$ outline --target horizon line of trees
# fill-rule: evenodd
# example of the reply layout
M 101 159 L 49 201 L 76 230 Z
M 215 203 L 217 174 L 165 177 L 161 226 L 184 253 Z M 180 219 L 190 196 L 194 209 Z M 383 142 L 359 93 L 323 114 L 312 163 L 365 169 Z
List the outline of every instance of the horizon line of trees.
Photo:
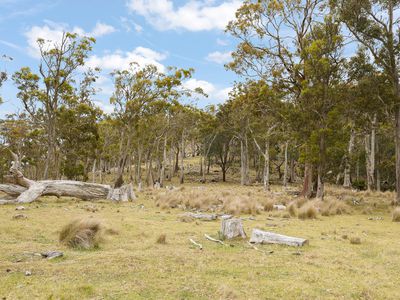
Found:
M 303 182 L 301 195 L 323 199 L 326 182 L 367 190 L 400 190 L 400 144 L 399 21 L 400 5 L 398 1 L 364 0 L 246 0 L 226 29 L 227 33 L 237 39 L 238 43 L 226 68 L 235 72 L 243 79 L 236 83 L 226 102 L 201 109 L 189 104 L 184 100 L 207 95 L 199 88 L 191 90 L 184 88 L 184 82 L 192 77 L 194 70 L 171 67 L 162 72 L 152 65 L 140 66 L 133 62 L 123 70 L 113 71 L 114 91 L 109 103 L 114 104 L 114 113 L 107 115 L 92 103 L 99 69 L 87 69 L 82 74 L 76 71 L 83 66 L 96 40 L 65 32 L 61 40 L 50 44 L 42 39 L 38 40 L 41 59 L 37 74 L 25 66 L 10 76 L 18 90 L 17 96 L 24 109 L 0 121 L 0 175 L 8 169 L 7 149 L 11 149 L 23 158 L 27 175 L 35 179 L 78 179 L 103 181 L 106 173 L 114 173 L 116 188 L 127 180 L 151 186 L 157 182 L 162 186 L 175 175 L 182 184 L 185 180 L 185 158 L 190 152 L 199 158 L 199 180 L 204 182 L 211 165 L 220 166 L 223 182 L 230 171 L 240 168 L 240 184 L 247 185 L 254 181 L 263 182 L 264 190 L 269 191 L 272 174 L 285 186 L 300 177 Z M 8 78 L 5 73 L 0 78 L 0 84 Z M 254 169 L 255 178 L 251 178 L 249 169 Z M 397 192 L 396 203 L 400 205 L 400 196 Z M 350 57 L 343 54 L 354 49 Z M 351 35 L 351 48 L 347 35 Z

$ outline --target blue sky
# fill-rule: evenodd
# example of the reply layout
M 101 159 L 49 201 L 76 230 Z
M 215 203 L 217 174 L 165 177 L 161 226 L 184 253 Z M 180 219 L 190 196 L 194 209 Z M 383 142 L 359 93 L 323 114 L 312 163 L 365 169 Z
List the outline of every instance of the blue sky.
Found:
M 100 90 L 95 100 L 96 104 L 109 113 L 112 108 L 109 103 L 109 98 L 112 92 L 112 82 L 108 74 L 115 68 L 125 68 L 131 60 L 143 64 L 155 64 L 162 69 L 167 66 L 186 68 L 192 67 L 196 70 L 192 80 L 185 84 L 189 87 L 202 87 L 209 95 L 209 99 L 200 99 L 198 106 L 223 102 L 237 77 L 231 72 L 225 70 L 223 64 L 229 61 L 230 53 L 234 48 L 236 42 L 224 32 L 225 26 L 242 2 L 237 0 L 129 0 L 123 1 L 83 0 L 0 0 L 0 56 L 4 54 L 14 57 L 11 62 L 3 58 L 0 62 L 0 70 L 5 70 L 10 74 L 24 66 L 28 66 L 35 70 L 39 63 L 36 41 L 39 37 L 56 41 L 64 30 L 96 37 L 97 42 L 87 62 L 88 66 L 98 66 L 103 70 L 96 87 Z M 0 108 L 0 116 L 20 110 L 20 104 L 13 84 L 10 79 L 0 91 L 5 102 Z

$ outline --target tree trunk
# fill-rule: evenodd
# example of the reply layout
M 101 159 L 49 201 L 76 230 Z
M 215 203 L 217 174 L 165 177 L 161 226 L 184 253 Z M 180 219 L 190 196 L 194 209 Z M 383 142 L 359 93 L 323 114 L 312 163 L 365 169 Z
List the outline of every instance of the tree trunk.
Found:
M 285 158 L 284 163 L 284 169 L 283 182 L 283 186 L 285 187 L 287 186 L 288 168 L 288 147 L 289 143 L 287 140 L 285 143 L 285 149 L 284 154 Z
M 325 171 L 325 162 L 326 158 L 325 147 L 325 134 L 321 133 L 320 139 L 319 150 L 319 161 L 318 168 L 317 173 L 318 171 L 317 177 L 318 175 L 317 182 L 317 192 L 316 197 L 321 200 L 323 200 L 324 196 L 324 191 Z
M 0 185 L 0 190 L 6 193 L 14 196 L 19 195 L 16 199 L 10 202 L 23 203 L 29 203 L 35 201 L 39 196 L 50 195 L 59 197 L 64 196 L 73 197 L 85 200 L 96 200 L 107 199 L 117 201 L 127 201 L 136 199 L 133 190 L 132 185 L 126 185 L 119 188 L 112 188 L 111 186 L 107 185 L 88 183 L 76 181 L 58 180 L 33 181 L 25 177 L 20 170 L 20 162 L 17 155 L 13 154 L 14 160 L 10 171 L 11 175 L 9 177 L 14 183 L 10 185 Z
M 351 128 L 349 144 L 348 145 L 348 152 L 345 158 L 344 181 L 343 184 L 344 189 L 345 188 L 350 188 L 351 186 L 351 157 L 353 152 L 355 140 L 355 132 L 354 128 Z
M 301 193 L 301 197 L 302 196 L 306 198 L 310 198 L 312 197 L 313 189 L 313 167 L 311 163 L 306 162 L 305 165 L 304 175 L 303 184 L 303 188 Z
M 241 219 L 224 219 L 226 220 L 222 220 L 221 227 L 221 232 L 222 236 L 226 239 L 232 239 L 237 237 L 246 238 L 246 235 L 243 228 L 242 221 Z
M 95 183 L 96 181 L 96 165 L 97 159 L 95 159 L 93 160 L 92 175 L 92 182 Z
M 269 145 L 269 140 L 267 139 L 265 143 L 265 147 L 264 162 L 264 169 L 263 184 L 265 192 L 270 190 L 269 180 L 270 172 L 270 164 Z
M 248 159 L 248 150 L 247 135 L 244 135 L 244 139 L 243 137 L 240 142 L 241 146 L 241 185 L 247 185 L 249 184 L 249 180 Z
M 183 184 L 184 182 L 184 153 L 185 145 L 184 134 L 182 131 L 181 142 L 180 160 L 180 184 Z
M 163 187 L 164 185 L 165 175 L 167 160 L 167 136 L 166 134 L 164 138 L 163 155 L 163 159 L 161 168 L 160 181 L 160 187 Z
M 396 119 L 395 133 L 395 137 L 396 157 L 396 197 L 395 201 L 396 205 L 400 205 L 400 106 L 398 106 L 395 121 Z M 398 95 L 398 98 L 400 98 L 400 95 Z

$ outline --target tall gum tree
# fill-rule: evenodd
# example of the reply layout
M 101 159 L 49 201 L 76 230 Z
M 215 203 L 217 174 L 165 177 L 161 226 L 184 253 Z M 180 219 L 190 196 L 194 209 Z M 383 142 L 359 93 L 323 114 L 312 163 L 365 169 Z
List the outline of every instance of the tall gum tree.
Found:
M 238 46 L 232 54 L 233 61 L 226 66 L 245 78 L 260 79 L 275 85 L 286 91 L 291 101 L 298 102 L 304 88 L 303 83 L 307 79 L 304 70 L 304 59 L 303 54 L 307 35 L 311 32 L 314 20 L 319 17 L 320 9 L 324 1 L 320 0 L 287 0 L 283 1 L 269 0 L 252 1 L 246 0 L 236 13 L 236 19 L 230 22 L 226 31 L 239 40 Z M 312 186 L 308 181 L 313 175 L 309 172 L 312 168 L 306 168 L 308 171 L 304 181 L 303 190 L 305 195 L 310 195 Z M 308 161 L 305 166 L 309 166 Z
M 73 73 L 81 66 L 83 66 L 95 40 L 88 37 L 80 37 L 76 34 L 64 32 L 59 41 L 46 41 L 41 38 L 37 40 L 41 60 L 39 67 L 39 74 L 33 73 L 30 68 L 24 67 L 20 70 L 14 73 L 13 79 L 19 91 L 17 96 L 22 102 L 24 110 L 29 114 L 33 122 L 44 128 L 47 138 L 47 148 L 48 148 L 43 177 L 46 179 L 57 177 L 57 125 L 57 113 L 61 106 L 69 100 L 73 91 Z
M 381 67 L 385 75 L 389 78 L 392 89 L 393 99 L 385 99 L 387 103 L 392 109 L 392 116 L 395 126 L 396 170 L 396 204 L 400 206 L 400 96 L 399 59 L 400 39 L 398 34 L 400 18 L 400 2 L 396 0 L 331 0 L 331 4 L 336 7 L 336 11 L 342 21 L 357 41 L 368 49 L 370 54 L 374 57 L 375 63 Z

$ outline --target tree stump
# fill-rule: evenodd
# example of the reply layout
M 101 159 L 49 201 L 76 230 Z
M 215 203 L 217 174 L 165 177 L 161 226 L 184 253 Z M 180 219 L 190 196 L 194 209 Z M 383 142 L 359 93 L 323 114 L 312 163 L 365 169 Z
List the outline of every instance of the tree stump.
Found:
M 243 220 L 235 218 L 233 219 L 228 219 L 222 220 L 221 227 L 221 233 L 223 238 L 226 239 L 232 239 L 236 237 L 239 237 L 246 238 L 246 235 L 243 228 L 242 221 Z

